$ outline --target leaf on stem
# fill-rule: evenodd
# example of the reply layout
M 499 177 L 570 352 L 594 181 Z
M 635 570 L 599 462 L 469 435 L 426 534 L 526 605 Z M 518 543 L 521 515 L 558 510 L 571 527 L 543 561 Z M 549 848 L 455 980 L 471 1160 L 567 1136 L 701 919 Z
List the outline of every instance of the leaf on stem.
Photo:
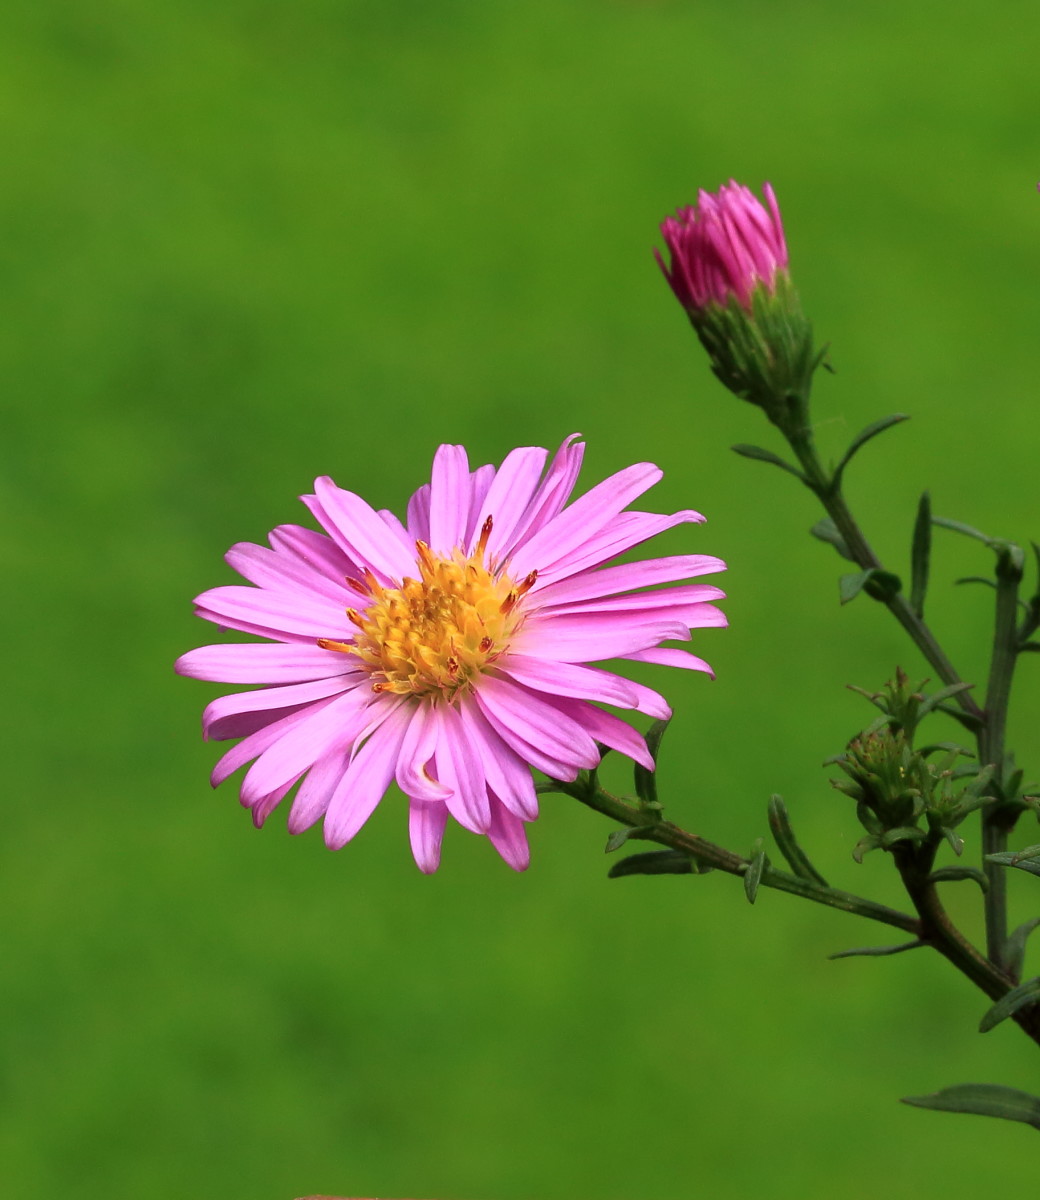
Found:
M 828 955 L 828 960 L 837 960 L 845 958 L 862 956 L 871 957 L 889 956 L 928 945 L 924 940 L 916 939 L 909 942 L 890 946 L 854 948 Z
M 763 872 L 768 862 L 762 843 L 763 839 L 759 838 L 752 849 L 751 857 L 743 876 L 744 890 L 749 903 L 754 904 Z
M 984 893 L 988 890 L 989 882 L 984 873 L 975 868 L 967 867 L 950 866 L 935 870 L 928 876 L 928 880 L 933 883 L 971 880 L 977 883 Z
M 987 1032 L 1022 1008 L 1040 1001 L 1040 976 L 1020 985 L 1008 993 L 988 1010 L 980 1022 L 979 1031 L 983 1033 Z
M 840 603 L 844 605 L 853 599 L 864 589 L 872 598 L 885 602 L 895 597 L 901 589 L 901 580 L 893 573 L 873 567 L 860 572 L 847 574 L 840 577 L 839 582 Z
M 886 430 L 909 419 L 908 415 L 897 413 L 878 420 L 865 427 L 853 440 L 834 472 L 833 483 L 838 484 L 845 468 L 860 448 L 870 440 Z
M 924 604 L 928 584 L 931 544 L 931 510 L 929 493 L 925 490 L 920 497 L 913 534 L 911 552 L 911 606 L 919 618 L 923 618 Z
M 931 518 L 933 524 L 953 531 L 980 541 L 988 546 L 993 544 L 994 539 L 974 528 L 964 523 L 944 517 L 935 516 Z
M 699 862 L 684 852 L 675 850 L 663 850 L 632 855 L 614 864 L 608 872 L 608 878 L 615 878 L 632 875 L 685 874 L 705 874 L 713 869 L 710 865 Z
M 914 1106 L 936 1110 L 968 1113 L 1024 1122 L 1040 1130 L 1040 1099 L 1015 1089 L 995 1084 L 963 1084 L 946 1088 L 933 1094 L 902 1098 L 902 1102 Z
M 800 470 L 773 452 L 757 446 L 746 444 L 740 444 L 730 447 L 734 452 L 743 457 L 772 464 L 792 474 L 803 482 L 807 482 L 805 477 Z
M 1040 847 L 1031 847 L 1024 851 L 1017 852 L 1002 852 L 986 855 L 986 860 L 1001 866 L 1017 868 L 1040 877 L 1040 852 Z
M 814 524 L 810 531 L 811 535 L 822 541 L 832 545 L 842 557 L 851 562 L 856 562 L 840 532 L 831 517 L 825 517 Z
M 640 800 L 644 806 L 657 806 L 657 796 L 656 773 L 636 762 L 634 769 L 635 788 Z M 646 738 L 647 747 L 655 764 L 657 764 L 661 741 L 671 719 L 667 718 L 654 721 L 647 733 Z
M 1009 974 L 1016 979 L 1020 977 L 1024 960 L 1026 943 L 1029 936 L 1040 924 L 1040 915 L 1027 921 L 1017 927 L 1008 937 L 1005 950 L 1005 957 Z
M 770 828 L 777 845 L 792 871 L 798 877 L 825 887 L 829 886 L 826 881 L 813 865 L 795 837 L 786 806 L 781 796 L 774 793 L 768 803 L 768 817 Z

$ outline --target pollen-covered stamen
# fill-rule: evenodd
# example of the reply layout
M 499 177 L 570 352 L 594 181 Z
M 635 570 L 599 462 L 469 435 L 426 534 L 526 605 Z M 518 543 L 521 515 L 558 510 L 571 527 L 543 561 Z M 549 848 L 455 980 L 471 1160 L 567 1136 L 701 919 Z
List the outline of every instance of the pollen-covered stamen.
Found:
M 374 691 L 422 696 L 439 694 L 449 700 L 471 683 L 504 652 L 523 618 L 516 605 L 536 580 L 534 571 L 518 586 L 506 574 L 489 570 L 484 561 L 493 521 L 488 516 L 472 553 L 466 557 L 458 548 L 449 558 L 435 554 L 424 541 L 415 542 L 419 579 L 406 577 L 398 588 L 383 586 L 366 570 L 365 584 L 374 601 L 364 610 L 348 609 L 346 616 L 359 631 L 353 643 L 320 639 L 318 645 L 355 655 L 370 673 Z

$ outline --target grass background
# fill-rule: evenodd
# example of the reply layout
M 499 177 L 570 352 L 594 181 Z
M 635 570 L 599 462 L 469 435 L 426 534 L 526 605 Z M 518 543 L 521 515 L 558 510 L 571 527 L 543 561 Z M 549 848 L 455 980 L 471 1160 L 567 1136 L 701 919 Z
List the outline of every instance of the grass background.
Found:
M 403 3 L 9 0 L 0 19 L 0 328 L 7 800 L 0 856 L 3 937 L 0 1180 L 12 1197 L 279 1199 L 312 1192 L 471 1199 L 873 1196 L 920 1200 L 985 1188 L 995 1161 L 1008 1192 L 1035 1186 L 1035 1135 L 1024 1127 L 907 1110 L 895 1098 L 973 1079 L 1037 1089 L 1037 1063 L 1014 1028 L 974 1034 L 985 1000 L 935 958 L 826 962 L 826 953 L 887 934 L 770 892 L 751 910 L 729 877 L 605 880 L 603 821 L 559 797 L 545 801 L 528 874 L 515 877 L 483 841 L 453 829 L 440 874 L 425 879 L 410 864 L 401 803 L 391 796 L 352 846 L 336 855 L 271 823 L 256 834 L 229 787 L 212 795 L 205 778 L 218 750 L 198 739 L 200 707 L 220 689 L 172 677 L 171 660 L 210 635 L 189 613 L 193 594 L 230 578 L 223 549 L 305 515 L 294 498 L 326 471 L 379 506 L 401 507 L 441 441 L 464 441 L 477 463 L 581 430 L 589 440 L 585 485 L 640 458 L 665 468 L 652 508 L 698 507 L 710 521 L 659 543 L 727 558 L 730 627 L 696 639 L 719 676 L 667 681 L 677 715 L 660 773 L 672 818 L 742 851 L 764 830 L 767 794 L 782 791 L 823 870 L 846 887 L 896 901 L 887 862 L 851 863 L 857 826 L 819 767 L 870 715 L 843 684 L 879 685 L 899 662 L 919 676 L 924 667 L 876 605 L 836 605 L 837 559 L 803 533 L 818 515 L 790 479 L 727 452 L 739 440 L 775 445 L 757 413 L 721 392 L 650 257 L 658 220 L 704 185 L 771 179 L 782 200 L 801 295 L 838 369 L 817 391 L 818 438 L 834 454 L 869 420 L 904 409 L 915 419 L 862 454 L 850 490 L 883 557 L 904 568 L 917 494 L 929 485 L 937 510 L 1007 537 L 1037 537 L 1035 368 L 1040 225 L 1036 6 L 1028 3 L 627 0 Z M 931 613 L 965 676 L 984 671 L 990 597 L 949 583 L 989 568 L 984 548 L 948 537 L 937 547 Z M 1040 694 L 1032 661 L 1022 671 L 1012 732 L 1026 762 Z M 950 897 L 975 930 L 972 897 Z M 1029 878 L 1014 897 L 1028 916 Z

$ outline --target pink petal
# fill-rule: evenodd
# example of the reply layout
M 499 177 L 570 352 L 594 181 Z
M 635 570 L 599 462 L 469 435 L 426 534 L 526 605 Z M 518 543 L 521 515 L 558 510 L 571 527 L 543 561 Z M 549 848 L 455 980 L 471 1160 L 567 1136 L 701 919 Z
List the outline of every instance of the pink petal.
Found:
M 539 591 L 539 600 L 549 607 L 580 600 L 603 597 L 667 583 L 724 570 L 726 564 L 718 558 L 704 555 L 679 555 L 631 563 L 580 573 L 564 579 L 557 579 Z
M 415 553 L 379 517 L 377 513 L 360 497 L 349 491 L 337 487 L 329 477 L 315 479 L 315 496 L 301 498 L 345 553 L 361 565 L 369 567 L 385 582 L 398 582 L 406 576 L 416 574 Z
M 383 796 L 393 777 L 397 759 L 411 715 L 408 704 L 400 704 L 388 714 L 353 758 L 330 799 L 324 822 L 324 838 L 329 849 L 339 849 L 352 839 L 368 819 Z
M 487 721 L 476 704 L 468 697 L 457 706 L 465 737 L 479 757 L 489 788 L 510 811 L 525 820 L 534 820 L 538 814 L 538 800 L 528 763 L 506 744 Z
M 243 802 L 274 790 L 291 778 L 297 778 L 321 759 L 335 750 L 344 752 L 364 729 L 371 715 L 369 711 L 377 702 L 376 696 L 356 690 L 336 698 L 332 703 L 314 711 L 304 720 L 297 723 L 257 758 L 243 781 L 241 792 Z
M 475 692 L 475 698 L 483 714 L 502 739 L 532 765 L 551 774 L 562 765 L 567 773 L 555 777 L 573 779 L 579 769 L 597 766 L 600 756 L 593 740 L 579 724 L 565 717 L 544 700 L 520 685 L 490 676 L 484 676 Z
M 224 726 L 229 720 L 241 714 L 267 712 L 283 715 L 279 710 L 324 699 L 357 685 L 338 677 L 281 687 L 265 688 L 243 693 L 237 693 L 217 698 L 206 707 L 203 714 L 203 732 L 207 740 L 222 740 L 238 734 L 225 732 Z
M 331 698 L 291 710 L 285 715 L 276 720 L 269 720 L 261 727 L 250 733 L 223 755 L 214 767 L 210 778 L 211 786 L 216 788 L 238 769 L 259 755 L 296 724 L 307 719 L 312 712 L 333 702 Z
M 526 511 L 549 453 L 542 448 L 524 447 L 512 450 L 502 462 L 484 498 L 475 521 L 468 550 L 472 550 L 472 544 L 478 536 L 488 515 L 492 518 L 493 527 L 488 543 L 488 557 L 496 562 L 504 558 L 504 553 L 513 543 L 514 529 Z
M 354 628 L 347 619 L 344 609 L 306 591 L 295 593 L 275 592 L 243 585 L 227 585 L 202 593 L 195 601 L 197 614 L 219 625 L 247 632 L 261 631 L 262 635 L 278 640 L 308 640 L 313 643 L 318 637 L 352 637 Z
M 249 804 L 253 823 L 256 828 L 261 828 L 267 818 L 278 806 L 299 779 L 298 775 L 270 794 L 258 798 Z M 247 803 L 243 800 L 243 804 Z
M 644 620 L 631 620 L 608 614 L 588 614 L 577 616 L 555 616 L 529 621 L 513 639 L 511 644 L 515 652 L 543 659 L 554 659 L 560 662 L 587 663 L 625 656 L 667 640 L 689 640 L 688 626 L 681 622 L 661 620 L 655 613 Z
M 526 870 L 530 861 L 530 855 L 524 823 L 499 802 L 492 806 L 492 817 L 487 836 L 505 862 L 516 871 Z
M 338 609 L 357 606 L 365 599 L 346 585 L 345 580 L 349 574 L 357 575 L 358 571 L 341 555 L 343 570 L 338 579 L 333 580 L 293 556 L 248 543 L 238 543 L 227 552 L 225 559 L 229 565 L 252 584 L 279 593 L 293 596 L 301 594 L 325 598 Z
M 608 478 L 580 497 L 525 541 L 513 554 L 511 570 L 515 578 L 523 578 L 531 571 L 559 561 L 585 545 L 590 536 L 599 532 L 633 500 L 654 485 L 664 474 L 654 464 L 640 463 L 625 469 Z
M 412 799 L 409 808 L 409 836 L 414 859 L 421 872 L 428 874 L 435 872 L 440 864 L 441 846 L 447 818 L 447 810 L 443 803 L 424 802 Z
M 560 699 L 554 703 L 560 714 L 569 718 L 579 725 L 598 742 L 622 753 L 650 770 L 654 770 L 654 763 L 642 735 L 636 730 L 618 717 L 582 700 Z
M 621 656 L 632 661 L 649 663 L 705 672 L 714 679 L 714 672 L 706 661 L 682 649 L 676 648 L 653 648 Z
M 634 708 L 639 700 L 635 691 L 624 678 L 607 672 L 571 663 L 539 658 L 511 652 L 496 662 L 497 670 L 538 692 L 589 699 L 626 708 Z
M 430 546 L 435 554 L 450 555 L 452 550 L 464 542 L 469 521 L 471 493 L 470 475 L 466 451 L 462 446 L 442 445 L 436 450 L 431 477 L 430 506 Z
M 399 787 L 410 799 L 431 802 L 443 802 L 451 793 L 451 788 L 428 773 L 427 767 L 433 758 L 437 743 L 439 725 L 431 704 L 419 702 L 414 708 L 402 746 L 396 770 L 396 779 Z
M 290 834 L 297 835 L 309 828 L 324 815 L 330 801 L 349 764 L 349 747 L 336 746 L 316 762 L 305 775 L 290 810 L 287 826 Z
M 438 778 L 452 790 L 444 801 L 451 815 L 464 827 L 475 833 L 485 833 L 491 818 L 486 779 L 478 756 L 467 738 L 457 711 L 450 706 L 442 704 L 435 709 L 438 725 L 438 732 L 435 758 Z
M 175 671 L 179 674 L 201 680 L 234 684 L 271 684 L 292 683 L 357 673 L 356 659 L 342 653 L 296 643 L 226 643 L 202 647 L 182 655 L 175 663 Z
M 328 535 L 296 524 L 286 524 L 275 528 L 269 536 L 270 545 L 280 556 L 310 569 L 335 585 L 341 585 L 347 577 L 360 578 L 361 566 L 346 555 Z
M 430 538 L 430 484 L 424 484 L 413 494 L 408 503 L 406 524 L 408 533 L 412 541 L 421 540 L 429 544 Z
M 539 595 L 539 613 L 566 615 L 573 615 L 581 613 L 610 612 L 620 613 L 629 610 L 644 612 L 690 606 L 725 598 L 725 593 L 715 586 L 703 584 L 688 585 L 610 596 L 589 597 L 582 599 L 571 599 L 558 603 L 542 604 L 544 593 Z

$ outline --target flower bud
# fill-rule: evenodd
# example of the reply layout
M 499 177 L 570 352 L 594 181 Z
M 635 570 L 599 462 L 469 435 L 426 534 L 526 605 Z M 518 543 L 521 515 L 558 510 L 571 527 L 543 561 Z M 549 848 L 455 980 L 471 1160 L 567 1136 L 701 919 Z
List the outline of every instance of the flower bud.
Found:
M 723 384 L 741 398 L 762 407 L 774 424 L 793 431 L 805 423 L 812 374 L 823 358 L 813 350 L 811 326 L 802 313 L 788 270 L 788 253 L 780 212 L 771 185 L 763 185 L 767 209 L 745 185 L 732 181 L 714 194 L 700 190 L 696 205 L 684 207 L 663 222 L 661 230 L 670 255 L 669 267 L 655 249 L 656 259 L 710 357 L 713 371 Z

